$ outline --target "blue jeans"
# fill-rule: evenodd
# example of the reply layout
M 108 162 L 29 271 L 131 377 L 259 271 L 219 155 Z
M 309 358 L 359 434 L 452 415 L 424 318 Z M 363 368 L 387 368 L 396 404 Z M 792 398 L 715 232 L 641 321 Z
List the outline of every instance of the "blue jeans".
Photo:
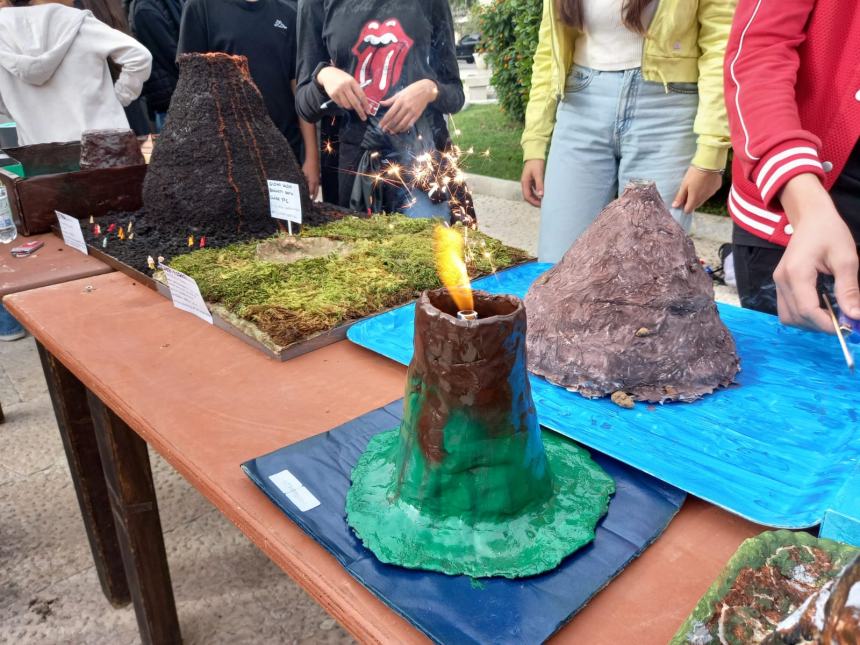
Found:
M 5 336 L 23 332 L 23 328 L 18 322 L 6 309 L 0 302 L 0 336 Z
M 538 256 L 541 262 L 557 262 L 609 202 L 614 200 L 630 179 L 653 180 L 668 208 L 674 198 L 695 152 L 696 142 L 693 125 L 698 105 L 698 91 L 695 83 L 674 83 L 667 85 L 643 81 L 639 68 L 617 72 L 603 72 L 574 65 L 568 78 L 564 97 L 557 109 L 557 118 L 548 156 L 542 205 Z M 673 217 L 688 231 L 693 219 L 680 209 L 670 209 Z
M 162 132 L 167 116 L 167 112 L 155 112 L 154 117 L 155 133 L 158 134 Z

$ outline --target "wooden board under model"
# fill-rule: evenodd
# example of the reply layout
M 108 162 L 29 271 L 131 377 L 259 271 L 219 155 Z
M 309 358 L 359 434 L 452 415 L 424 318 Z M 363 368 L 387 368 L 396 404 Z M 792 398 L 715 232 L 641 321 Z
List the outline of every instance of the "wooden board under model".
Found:
M 113 213 L 137 211 L 142 205 L 142 187 L 147 168 L 146 164 L 117 168 L 79 170 L 80 142 L 32 145 L 5 150 L 8 155 L 22 164 L 27 176 L 21 177 L 0 167 L 0 182 L 6 188 L 14 221 L 20 233 L 25 236 L 48 232 L 56 221 L 55 209 L 81 219 Z

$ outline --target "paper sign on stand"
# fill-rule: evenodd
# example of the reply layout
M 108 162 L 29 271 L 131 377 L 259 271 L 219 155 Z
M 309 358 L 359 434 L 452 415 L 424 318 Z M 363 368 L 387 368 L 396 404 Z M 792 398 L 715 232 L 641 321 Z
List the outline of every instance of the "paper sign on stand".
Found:
M 159 268 L 164 271 L 168 286 L 174 306 L 179 309 L 188 312 L 213 325 L 213 319 L 203 299 L 196 281 L 189 276 L 183 273 L 159 263 Z
M 88 256 L 88 250 L 81 228 L 79 220 L 59 211 L 55 211 L 64 242 L 68 246 L 75 249 Z
M 273 180 L 267 180 L 270 200 L 270 211 L 273 218 L 287 221 L 289 234 L 292 235 L 292 223 L 302 224 L 302 212 L 301 197 L 299 185 L 295 183 Z

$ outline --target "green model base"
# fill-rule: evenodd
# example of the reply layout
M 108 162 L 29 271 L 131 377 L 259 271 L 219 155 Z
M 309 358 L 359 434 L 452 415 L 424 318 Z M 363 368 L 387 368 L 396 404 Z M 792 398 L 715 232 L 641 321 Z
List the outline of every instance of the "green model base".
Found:
M 471 511 L 451 512 L 458 504 L 459 490 L 444 491 L 435 501 L 442 507 L 448 494 L 452 503 L 445 514 L 428 513 L 426 506 L 422 511 L 397 494 L 398 479 L 395 465 L 401 448 L 399 428 L 373 437 L 352 473 L 352 485 L 347 496 L 346 509 L 348 521 L 363 542 L 381 561 L 409 568 L 437 571 L 452 575 L 464 574 L 475 578 L 499 576 L 513 578 L 535 575 L 554 569 L 567 556 L 593 540 L 595 526 L 607 510 L 609 499 L 615 490 L 614 481 L 592 460 L 587 452 L 564 438 L 547 432 L 542 437 L 554 489 L 548 500 L 544 497 L 513 515 L 475 517 Z M 509 487 L 516 488 L 517 480 L 510 480 Z

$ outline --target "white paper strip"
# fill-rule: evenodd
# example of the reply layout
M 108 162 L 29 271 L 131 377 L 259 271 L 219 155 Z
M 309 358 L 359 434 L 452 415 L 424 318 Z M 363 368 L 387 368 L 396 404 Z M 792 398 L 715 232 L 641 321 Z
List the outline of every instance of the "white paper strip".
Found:
M 164 271 L 174 306 L 179 309 L 190 313 L 213 325 L 213 319 L 203 299 L 196 281 L 185 274 L 159 263 L 159 268 Z
M 321 505 L 320 501 L 289 471 L 285 469 L 268 477 L 300 511 L 305 512 Z
M 81 228 L 79 220 L 59 211 L 55 211 L 57 217 L 64 243 L 68 246 L 75 249 L 88 256 L 88 250 Z

